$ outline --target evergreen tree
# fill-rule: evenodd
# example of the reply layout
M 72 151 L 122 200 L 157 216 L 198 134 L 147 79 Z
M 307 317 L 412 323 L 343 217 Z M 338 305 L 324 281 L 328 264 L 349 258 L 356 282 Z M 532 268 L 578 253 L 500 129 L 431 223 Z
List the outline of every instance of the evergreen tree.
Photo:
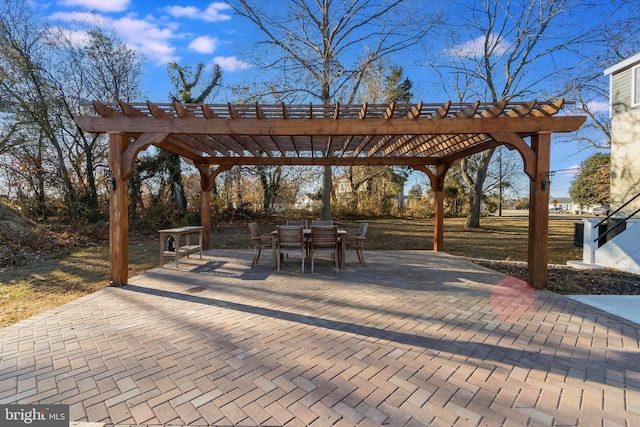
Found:
M 581 162 L 580 172 L 572 182 L 569 192 L 573 202 L 583 207 L 597 205 L 608 204 L 610 199 L 610 154 L 606 153 L 597 153 Z

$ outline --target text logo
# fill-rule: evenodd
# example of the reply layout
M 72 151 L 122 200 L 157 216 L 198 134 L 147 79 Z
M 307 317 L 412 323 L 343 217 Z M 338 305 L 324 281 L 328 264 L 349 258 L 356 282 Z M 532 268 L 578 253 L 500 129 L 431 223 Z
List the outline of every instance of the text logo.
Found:
M 58 404 L 56 405 L 0 405 L 0 426 L 5 427 L 23 427 L 27 426 L 32 427 L 69 427 L 69 405 L 64 405 Z

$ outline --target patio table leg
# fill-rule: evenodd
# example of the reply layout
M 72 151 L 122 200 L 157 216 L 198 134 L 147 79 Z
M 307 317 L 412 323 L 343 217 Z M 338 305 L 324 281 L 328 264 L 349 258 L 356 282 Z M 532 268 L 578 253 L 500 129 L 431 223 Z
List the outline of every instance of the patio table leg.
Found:
M 272 239 L 272 269 L 277 269 L 277 258 L 278 254 L 277 247 L 277 239 L 275 235 L 274 235 Z

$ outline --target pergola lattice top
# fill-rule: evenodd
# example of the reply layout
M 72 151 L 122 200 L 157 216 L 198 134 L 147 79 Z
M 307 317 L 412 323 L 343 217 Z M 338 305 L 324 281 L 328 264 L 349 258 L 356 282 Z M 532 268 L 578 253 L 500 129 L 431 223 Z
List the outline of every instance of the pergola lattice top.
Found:
M 554 117 L 559 120 L 540 122 L 540 118 L 551 118 L 562 109 L 564 100 L 549 102 L 528 102 L 413 104 L 316 105 L 254 104 L 185 104 L 181 103 L 111 104 L 93 103 L 95 110 L 102 118 L 85 116 L 77 117 L 76 122 L 87 132 L 121 132 L 137 138 L 146 133 L 149 144 L 167 148 L 199 164 L 306 164 L 313 165 L 332 164 L 341 165 L 372 164 L 439 164 L 490 148 L 506 133 L 515 133 L 521 138 L 540 132 L 574 131 L 576 125 L 565 121 L 574 117 Z

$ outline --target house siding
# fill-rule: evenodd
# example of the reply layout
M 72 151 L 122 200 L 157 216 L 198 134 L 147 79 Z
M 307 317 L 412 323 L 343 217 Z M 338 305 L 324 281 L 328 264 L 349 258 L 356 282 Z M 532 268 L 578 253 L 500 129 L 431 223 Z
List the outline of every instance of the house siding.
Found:
M 628 113 L 612 117 L 611 166 L 611 207 L 615 210 L 640 192 L 640 108 L 636 108 Z M 640 200 L 636 200 L 624 209 L 623 213 L 629 215 L 640 208 Z
M 640 193 L 640 103 L 633 104 L 634 73 L 640 73 L 640 53 L 622 61 L 605 70 L 604 74 L 610 76 L 611 137 L 611 170 L 610 203 L 612 209 L 616 210 Z M 623 209 L 622 214 L 629 215 L 640 209 L 640 200 L 636 200 Z M 635 87 L 636 93 L 640 87 Z M 636 81 L 637 86 L 640 82 Z

